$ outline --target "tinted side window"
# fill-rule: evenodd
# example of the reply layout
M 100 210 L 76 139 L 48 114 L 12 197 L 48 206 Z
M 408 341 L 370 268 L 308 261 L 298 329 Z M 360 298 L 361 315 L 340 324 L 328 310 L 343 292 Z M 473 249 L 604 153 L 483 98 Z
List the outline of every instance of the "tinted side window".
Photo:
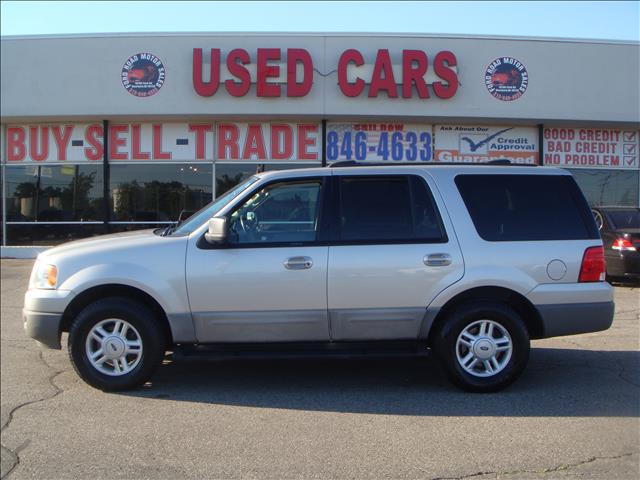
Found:
M 414 221 L 415 237 L 419 239 L 426 239 L 436 241 L 446 242 L 447 240 L 443 224 L 428 186 L 423 179 L 414 176 L 410 176 L 410 183 L 412 198 L 413 217 Z
M 229 225 L 229 241 L 230 245 L 312 242 L 316 240 L 320 193 L 322 184 L 319 180 L 286 182 L 269 185 L 254 194 L 231 214 Z
M 446 241 L 442 224 L 427 186 L 424 181 L 416 177 L 399 175 L 382 177 L 340 177 L 340 238 L 344 241 L 411 241 L 442 242 Z
M 585 200 L 572 177 L 566 176 L 532 175 L 458 175 L 455 180 L 478 233 L 484 239 L 490 241 L 563 240 L 598 238 L 598 232 Z

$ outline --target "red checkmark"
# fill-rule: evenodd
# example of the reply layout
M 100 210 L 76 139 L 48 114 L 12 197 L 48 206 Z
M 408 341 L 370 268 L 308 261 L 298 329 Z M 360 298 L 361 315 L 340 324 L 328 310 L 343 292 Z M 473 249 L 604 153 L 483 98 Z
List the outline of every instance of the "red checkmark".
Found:
M 636 141 L 637 132 L 632 131 L 630 132 L 623 132 L 623 138 L 625 142 L 632 142 Z
M 624 156 L 624 165 L 627 166 L 635 166 L 637 159 L 637 157 L 635 156 Z
M 624 153 L 627 154 L 632 154 L 636 153 L 637 149 L 637 144 L 630 144 L 624 143 L 626 144 L 623 144 Z

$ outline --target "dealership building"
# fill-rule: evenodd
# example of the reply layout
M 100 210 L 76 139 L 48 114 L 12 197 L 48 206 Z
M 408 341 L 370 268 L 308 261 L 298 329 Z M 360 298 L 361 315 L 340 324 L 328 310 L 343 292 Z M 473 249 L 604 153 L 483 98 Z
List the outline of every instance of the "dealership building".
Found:
M 449 162 L 476 163 L 502 158 L 517 163 L 557 166 L 571 171 L 592 206 L 640 206 L 640 42 L 470 36 L 323 34 L 242 34 L 130 34 L 67 36 L 1 37 L 1 64 L 2 246 L 48 246 L 97 234 L 163 226 L 191 214 L 246 177 L 260 171 L 321 166 L 344 160 L 381 163 Z

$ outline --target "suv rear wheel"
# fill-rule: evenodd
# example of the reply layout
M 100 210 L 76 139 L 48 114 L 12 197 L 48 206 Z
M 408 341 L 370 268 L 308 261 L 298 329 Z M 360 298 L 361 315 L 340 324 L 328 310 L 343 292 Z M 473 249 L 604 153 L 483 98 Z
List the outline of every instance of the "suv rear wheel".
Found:
M 145 306 L 127 298 L 119 297 L 113 297 L 95 301 L 80 312 L 70 328 L 68 345 L 69 355 L 74 368 L 81 378 L 94 387 L 106 391 L 113 391 L 129 389 L 142 385 L 151 377 L 161 362 L 165 352 L 165 339 L 159 324 L 153 313 Z
M 455 309 L 436 332 L 433 345 L 441 364 L 448 376 L 456 385 L 465 390 L 475 392 L 491 392 L 501 390 L 515 381 L 524 369 L 528 361 L 530 346 L 529 335 L 522 319 L 512 308 L 505 304 L 490 302 L 480 302 L 461 306 Z

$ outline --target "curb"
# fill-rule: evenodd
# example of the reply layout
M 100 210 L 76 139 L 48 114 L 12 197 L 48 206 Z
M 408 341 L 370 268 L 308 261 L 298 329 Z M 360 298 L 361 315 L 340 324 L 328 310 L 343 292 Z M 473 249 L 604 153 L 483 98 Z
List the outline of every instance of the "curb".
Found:
M 43 252 L 52 247 L 50 246 L 2 246 L 0 249 L 0 258 L 5 259 L 35 259 L 39 253 Z

